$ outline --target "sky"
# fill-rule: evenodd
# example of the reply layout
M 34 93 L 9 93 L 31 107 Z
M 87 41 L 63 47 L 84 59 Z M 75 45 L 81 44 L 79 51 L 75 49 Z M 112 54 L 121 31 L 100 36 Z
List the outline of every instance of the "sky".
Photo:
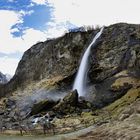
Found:
M 69 29 L 82 26 L 89 25 L 97 26 L 108 25 L 120 22 L 125 22 L 129 23 L 140 24 L 140 15 L 139 17 L 140 10 L 139 6 L 140 2 L 139 0 L 0 0 L 0 71 L 5 74 L 6 73 L 14 75 L 15 71 L 20 60 L 24 52 L 28 49 L 34 44 L 41 41 L 44 41 L 49 38 L 54 38 L 63 35 L 65 31 Z

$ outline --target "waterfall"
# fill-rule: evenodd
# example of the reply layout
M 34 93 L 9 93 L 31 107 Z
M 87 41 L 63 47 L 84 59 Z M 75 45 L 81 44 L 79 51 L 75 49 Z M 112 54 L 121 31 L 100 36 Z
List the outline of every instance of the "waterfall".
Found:
M 85 94 L 86 84 L 87 76 L 86 72 L 87 74 L 88 64 L 88 59 L 90 52 L 91 47 L 95 44 L 96 40 L 100 37 L 103 31 L 104 27 L 101 28 L 101 29 L 96 35 L 93 39 L 92 41 L 86 50 L 82 58 L 79 69 L 78 68 L 78 72 L 75 79 L 73 87 L 73 90 L 77 89 L 79 96 L 84 96 Z

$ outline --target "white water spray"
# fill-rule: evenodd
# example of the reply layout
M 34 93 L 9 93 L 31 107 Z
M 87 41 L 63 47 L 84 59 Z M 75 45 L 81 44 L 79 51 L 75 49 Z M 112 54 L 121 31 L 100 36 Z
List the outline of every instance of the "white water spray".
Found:
M 83 56 L 81 62 L 80 67 L 79 67 L 77 75 L 74 82 L 73 89 L 73 90 L 77 89 L 79 96 L 84 96 L 85 94 L 86 85 L 87 75 L 86 73 L 88 68 L 88 59 L 90 52 L 91 47 L 95 44 L 96 40 L 100 37 L 103 31 L 104 27 L 102 28 L 101 28 L 100 32 L 98 32 L 94 38 L 93 39 L 93 40 L 88 47 Z

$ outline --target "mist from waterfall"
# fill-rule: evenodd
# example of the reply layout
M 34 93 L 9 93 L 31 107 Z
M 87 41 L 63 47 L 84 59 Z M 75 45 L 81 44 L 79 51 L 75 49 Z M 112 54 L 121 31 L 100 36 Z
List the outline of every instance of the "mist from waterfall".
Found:
M 92 41 L 86 50 L 82 58 L 79 69 L 78 68 L 78 72 L 75 79 L 73 87 L 73 90 L 77 89 L 79 96 L 84 96 L 85 94 L 85 93 L 87 78 L 88 63 L 88 59 L 90 52 L 91 47 L 96 43 L 96 41 L 101 35 L 103 31 L 104 27 L 101 28 L 101 29 L 96 35 L 93 39 Z

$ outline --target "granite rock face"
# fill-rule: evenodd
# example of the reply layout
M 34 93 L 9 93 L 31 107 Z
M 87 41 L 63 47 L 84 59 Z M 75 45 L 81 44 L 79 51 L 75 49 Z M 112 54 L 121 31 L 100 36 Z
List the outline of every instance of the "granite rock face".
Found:
M 100 29 L 96 29 L 94 30 L 73 32 L 65 34 L 64 36 L 59 38 L 37 43 L 24 53 L 23 57 L 19 63 L 18 67 L 14 76 L 10 82 L 0 87 L 0 95 L 1 97 L 6 95 L 10 98 L 15 98 L 15 94 L 17 100 L 21 100 L 27 98 L 33 100 L 33 96 L 37 95 L 38 97 L 34 100 L 44 98 L 42 99 L 49 98 L 46 96 L 53 96 L 50 98 L 63 98 L 71 90 L 80 62 L 82 56 L 92 39 Z M 121 23 L 105 27 L 105 28 L 101 36 L 96 43 L 92 48 L 91 53 L 89 59 L 89 68 L 87 73 L 89 77 L 87 81 L 87 93 L 85 99 L 89 101 L 93 104 L 95 108 L 100 108 L 105 106 L 111 103 L 120 98 L 127 93 L 130 89 L 135 87 L 136 83 L 138 87 L 140 85 L 136 81 L 140 79 L 140 25 L 136 25 Z
M 82 53 L 84 53 L 84 48 L 88 47 L 87 46 L 88 41 L 90 40 L 93 33 L 90 31 L 88 32 L 83 32 L 69 33 L 65 35 L 62 37 L 44 42 L 41 42 L 33 46 L 28 50 L 25 52 L 19 64 L 14 77 L 12 81 L 11 80 L 11 84 L 13 83 L 19 86 L 28 85 L 26 84 L 34 81 L 38 81 L 44 79 L 48 79 L 56 77 L 61 75 L 63 77 L 67 77 L 74 74 L 75 73 L 79 63 Z
M 60 101 L 57 105 L 53 107 L 53 110 L 56 112 L 58 112 L 62 114 L 62 113 L 65 114 L 70 113 L 74 113 L 76 110 L 76 108 L 78 104 L 78 94 L 76 90 L 72 92 L 71 92 Z
M 140 78 L 140 25 L 133 25 L 122 23 L 118 24 L 112 25 L 106 28 L 105 29 L 101 37 L 96 46 L 92 48 L 92 50 L 90 58 L 90 67 L 88 75 L 89 77 L 89 84 L 93 85 L 94 83 L 95 85 L 95 89 L 93 99 L 94 104 L 98 107 L 102 107 L 112 102 L 126 94 L 128 90 L 134 86 L 137 82 L 135 82 L 131 79 L 135 79 L 139 80 Z M 120 85 L 121 86 L 119 90 L 113 90 L 112 86 L 117 80 L 121 83 L 124 83 Z
M 130 71 L 135 75 L 139 76 L 140 73 L 138 72 L 140 67 L 140 50 L 139 52 L 140 44 L 140 25 L 132 25 L 121 23 L 122 24 L 118 24 L 112 25 L 106 28 L 105 29 L 99 43 L 93 49 L 91 57 L 91 67 L 89 75 L 91 80 L 94 81 L 102 81 L 118 72 L 126 69 Z

